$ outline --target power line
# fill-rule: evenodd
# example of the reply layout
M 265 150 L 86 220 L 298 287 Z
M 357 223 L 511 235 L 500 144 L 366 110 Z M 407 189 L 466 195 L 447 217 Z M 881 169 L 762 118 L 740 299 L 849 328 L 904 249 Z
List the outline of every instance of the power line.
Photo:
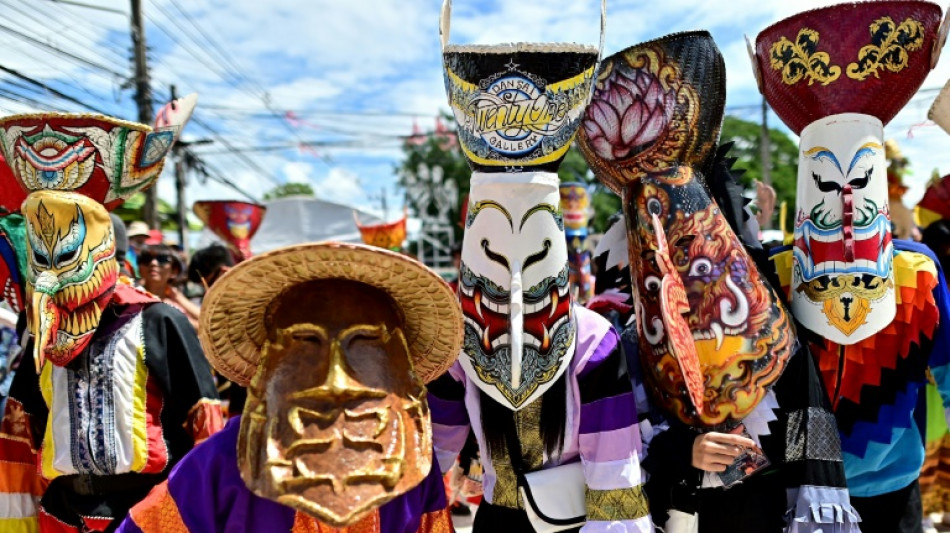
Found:
M 99 109 L 78 99 L 57 90 L 44 83 L 23 74 L 13 69 L 0 65 L 0 70 L 43 89 L 49 93 L 63 99 L 81 106 L 86 109 L 94 111 L 101 114 L 107 114 L 106 112 Z
M 23 6 L 31 8 L 35 13 L 39 13 L 45 20 L 23 10 L 15 5 L 3 0 L 0 0 L 0 4 L 5 5 L 24 16 L 44 27 L 49 27 L 50 20 L 62 25 L 61 29 L 53 32 L 55 34 L 60 33 L 66 30 L 70 30 L 77 35 L 81 35 L 95 43 L 96 39 L 78 30 L 83 26 L 75 24 L 75 21 L 65 24 L 60 20 L 43 13 L 34 4 L 22 4 Z M 123 62 L 127 61 L 127 58 L 109 47 L 104 47 L 100 49 L 75 41 L 71 41 L 70 44 L 78 44 L 87 50 L 91 51 L 99 59 L 108 62 L 116 60 L 105 57 L 101 54 L 101 50 L 110 51 Z
M 55 3 L 67 4 L 77 6 L 108 12 L 125 15 L 125 16 L 129 16 L 127 12 L 121 10 L 79 2 L 71 0 L 48 0 Z
M 119 78 L 124 78 L 123 74 L 112 69 L 94 62 L 90 60 L 66 51 L 41 41 L 0 23 L 0 30 L 51 51 L 59 55 L 70 59 L 80 64 L 105 72 L 107 72 Z

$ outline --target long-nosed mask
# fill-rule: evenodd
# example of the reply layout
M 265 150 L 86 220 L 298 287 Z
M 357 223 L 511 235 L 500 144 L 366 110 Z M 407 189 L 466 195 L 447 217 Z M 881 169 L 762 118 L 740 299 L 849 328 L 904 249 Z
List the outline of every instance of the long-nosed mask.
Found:
M 258 495 L 305 512 L 334 527 L 345 527 L 359 520 L 374 509 L 419 484 L 431 469 L 431 433 L 425 388 L 411 362 L 403 318 L 390 297 L 380 289 L 354 281 L 331 279 L 303 283 L 292 288 L 293 297 L 280 297 L 268 308 L 267 335 L 259 365 L 250 384 L 238 442 L 238 458 L 244 482 Z
M 446 91 L 459 127 L 459 143 L 473 171 L 463 242 L 459 290 L 465 322 L 464 352 L 459 360 L 470 379 L 489 396 L 510 409 L 518 411 L 543 394 L 568 367 L 574 351 L 575 329 L 569 280 L 568 253 L 556 170 L 573 140 L 590 97 L 599 51 L 595 46 L 560 43 L 449 46 L 448 18 L 451 1 L 443 3 L 442 36 Z
M 656 403 L 687 424 L 705 428 L 729 428 L 753 411 L 783 372 L 794 345 L 794 331 L 777 295 L 768 287 L 702 181 L 717 140 L 725 99 L 724 62 L 708 32 L 687 32 L 630 47 L 604 60 L 591 104 L 586 113 L 579 145 L 598 178 L 622 197 L 629 239 L 630 266 L 645 379 Z
M 30 302 L 28 327 L 35 338 L 34 355 L 38 366 L 47 358 L 54 364 L 62 366 L 74 359 L 89 343 L 98 325 L 102 313 L 112 296 L 117 278 L 118 268 L 115 258 L 115 238 L 110 216 L 101 204 L 81 194 L 58 191 L 37 191 L 29 195 L 20 208 L 26 220 L 27 268 L 26 276 L 27 296 Z
M 764 96 L 781 119 L 800 136 L 791 293 L 791 310 L 805 327 L 840 345 L 852 345 L 873 335 L 891 323 L 897 311 L 892 268 L 894 249 L 891 232 L 883 128 L 913 96 L 938 58 L 945 37 L 946 25 L 939 31 L 941 12 L 939 5 L 917 0 L 900 2 L 870 2 L 843 4 L 805 12 L 775 23 L 757 36 L 753 62 Z M 856 29 L 846 36 L 840 32 L 842 26 Z
M 575 336 L 563 219 L 559 206 L 558 180 L 556 174 L 538 173 L 473 175 L 461 260 L 459 294 L 465 319 L 465 339 L 461 364 L 478 386 L 497 401 L 514 409 L 521 408 L 543 393 L 566 368 L 572 356 Z

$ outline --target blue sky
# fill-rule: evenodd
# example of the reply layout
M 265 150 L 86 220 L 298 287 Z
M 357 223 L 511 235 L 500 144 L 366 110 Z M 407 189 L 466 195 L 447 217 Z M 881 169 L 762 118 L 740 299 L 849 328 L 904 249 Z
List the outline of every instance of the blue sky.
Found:
M 402 201 L 394 170 L 401 157 L 400 137 L 410 134 L 414 123 L 430 131 L 440 110 L 447 110 L 442 80 L 438 30 L 440 0 L 144 0 L 155 99 L 166 100 L 170 83 L 182 94 L 199 92 L 197 119 L 185 131 L 185 140 L 214 138 L 214 143 L 194 148 L 212 168 L 258 199 L 275 184 L 290 181 L 311 183 L 321 198 L 377 210 L 380 196 L 385 193 L 393 217 Z M 0 0 L 0 64 L 120 118 L 135 119 L 137 115 L 126 80 L 131 71 L 127 0 L 76 0 L 122 12 L 116 13 L 49 0 Z M 758 120 L 759 97 L 742 35 L 754 36 L 769 24 L 801 10 L 835 3 L 809 0 L 786 2 L 755 0 L 669 0 L 653 1 L 608 1 L 605 55 L 670 32 L 710 29 L 727 61 L 728 111 L 743 118 Z M 458 44 L 521 41 L 553 41 L 598 42 L 599 0 L 457 0 L 453 5 L 451 41 Z M 950 173 L 950 137 L 937 127 L 915 128 L 913 140 L 907 138 L 908 128 L 923 121 L 936 92 L 921 92 L 886 129 L 886 137 L 896 139 L 913 165 L 905 204 L 916 203 L 933 168 Z M 0 114 L 50 109 L 84 111 L 80 106 L 44 92 L 0 70 Z M 188 200 L 241 197 L 222 184 L 191 179 L 187 192 Z M 925 89 L 940 88 L 950 76 L 950 59 L 945 57 L 923 85 Z M 162 198 L 174 200 L 173 179 L 166 173 L 157 185 Z M 59 48 L 85 61 L 69 58 L 47 47 Z M 228 151 L 227 144 L 243 152 L 243 159 Z M 773 113 L 770 124 L 782 124 Z

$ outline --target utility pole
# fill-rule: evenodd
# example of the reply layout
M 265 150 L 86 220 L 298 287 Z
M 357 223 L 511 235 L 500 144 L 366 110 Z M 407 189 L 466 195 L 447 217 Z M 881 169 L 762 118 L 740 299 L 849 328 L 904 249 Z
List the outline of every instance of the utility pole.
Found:
M 178 230 L 179 236 L 179 242 L 183 251 L 187 254 L 188 250 L 186 238 L 187 228 L 187 207 L 185 197 L 187 154 L 183 144 L 177 143 L 172 148 L 175 164 L 176 200 Z M 177 97 L 175 84 L 170 87 L 171 93 L 171 101 L 175 101 Z
M 772 181 L 771 176 L 771 153 L 769 129 L 767 120 L 768 106 L 763 95 L 761 106 L 762 117 L 761 122 L 761 138 L 760 142 L 762 171 L 762 182 L 767 186 L 771 186 Z M 765 227 L 761 229 L 770 229 L 771 225 L 771 221 L 765 221 Z
M 134 60 L 134 80 L 136 92 L 135 97 L 138 108 L 138 121 L 144 124 L 153 124 L 153 113 L 147 63 L 147 52 L 144 19 L 142 8 L 142 0 L 131 0 L 131 36 L 133 44 Z M 153 186 L 145 191 L 146 198 L 143 217 L 147 225 L 152 229 L 160 229 L 157 207 L 157 186 Z

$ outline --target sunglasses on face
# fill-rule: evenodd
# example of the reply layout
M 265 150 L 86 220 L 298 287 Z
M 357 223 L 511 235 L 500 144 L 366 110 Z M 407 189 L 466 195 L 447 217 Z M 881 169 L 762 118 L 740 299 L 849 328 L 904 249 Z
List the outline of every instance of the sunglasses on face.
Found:
M 139 261 L 141 264 L 146 265 L 150 264 L 153 261 L 157 261 L 160 266 L 171 264 L 173 257 L 168 254 L 160 254 L 158 255 L 144 255 L 140 256 Z

